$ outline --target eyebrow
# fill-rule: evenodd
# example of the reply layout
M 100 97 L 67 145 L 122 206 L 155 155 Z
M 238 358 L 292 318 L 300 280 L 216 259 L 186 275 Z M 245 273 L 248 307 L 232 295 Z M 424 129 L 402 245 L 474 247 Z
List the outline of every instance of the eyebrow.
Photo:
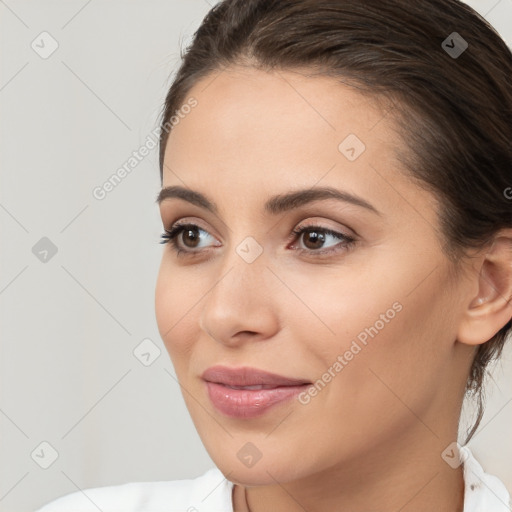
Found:
M 374 206 L 362 198 L 353 194 L 330 187 L 315 187 L 315 188 L 293 191 L 284 194 L 280 194 L 272 197 L 265 203 L 264 208 L 266 212 L 273 215 L 277 215 L 283 212 L 295 209 L 314 201 L 329 199 L 334 199 L 362 207 L 378 215 L 382 215 Z M 216 204 L 208 199 L 205 195 L 193 190 L 179 186 L 169 186 L 161 189 L 157 197 L 156 201 L 159 205 L 167 199 L 176 198 L 184 200 L 218 215 L 219 210 Z

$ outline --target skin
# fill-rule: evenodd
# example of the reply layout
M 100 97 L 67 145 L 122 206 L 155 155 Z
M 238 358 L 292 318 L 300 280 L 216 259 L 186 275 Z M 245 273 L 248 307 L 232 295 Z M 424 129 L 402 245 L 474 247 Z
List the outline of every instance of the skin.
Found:
M 347 511 L 414 512 L 463 510 L 463 467 L 451 468 L 440 455 L 455 440 L 466 379 L 476 348 L 506 324 L 512 312 L 505 298 L 511 296 L 510 232 L 506 232 L 492 247 L 472 253 L 456 279 L 440 244 L 436 198 L 408 180 L 394 154 L 401 142 L 395 131 L 392 117 L 368 96 L 326 77 L 311 77 L 297 71 L 264 72 L 248 68 L 230 68 L 200 80 L 188 94 L 199 102 L 171 131 L 165 153 L 163 186 L 180 185 L 200 192 L 218 205 L 218 215 L 176 197 L 160 202 L 163 226 L 169 229 L 179 219 L 201 226 L 199 249 L 182 233 L 177 240 L 181 248 L 198 254 L 177 257 L 170 244 L 165 244 L 154 298 L 158 328 L 172 360 L 190 415 L 210 456 L 233 486 L 234 511 Z M 352 341 L 397 302 L 403 307 L 306 406 L 295 399 L 276 406 L 254 419 L 229 418 L 214 408 L 200 374 L 211 365 L 249 366 L 315 383 L 351 345 Z M 381 215 L 352 204 L 327 198 L 274 216 L 262 208 L 269 196 L 326 185 L 355 194 L 372 204 Z M 342 244 L 330 235 L 316 249 L 307 233 L 289 239 L 294 228 L 308 225 L 357 236 L 354 246 L 321 256 L 317 253 Z M 355 161 L 349 161 L 337 148 L 349 134 L 356 134 L 367 148 Z M 235 249 L 248 235 L 254 238 L 264 251 L 250 264 Z M 249 441 L 262 453 L 255 466 L 245 467 L 236 454 Z

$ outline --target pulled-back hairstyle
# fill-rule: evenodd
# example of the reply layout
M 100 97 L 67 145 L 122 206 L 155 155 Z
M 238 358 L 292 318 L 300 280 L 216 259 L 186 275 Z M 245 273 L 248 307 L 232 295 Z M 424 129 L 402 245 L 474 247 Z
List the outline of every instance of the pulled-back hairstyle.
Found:
M 166 98 L 161 121 L 160 150 L 160 175 L 162 180 L 165 148 L 172 125 L 170 121 L 184 103 L 192 87 L 202 78 L 233 66 L 247 66 L 262 70 L 310 69 L 320 75 L 332 77 L 378 99 L 384 99 L 393 104 L 391 115 L 400 127 L 400 135 L 408 151 L 397 155 L 412 179 L 427 190 L 434 192 L 439 201 L 439 221 L 443 246 L 457 274 L 457 262 L 468 248 L 484 248 L 499 230 L 512 225 L 512 52 L 487 21 L 467 5 L 457 0 L 224 0 L 217 4 L 209 11 L 186 50 Z M 499 358 L 512 325 L 511 320 L 491 338 L 478 347 L 467 379 L 466 396 L 476 396 L 478 407 L 476 420 L 464 443 L 471 439 L 480 423 L 484 411 L 483 384 L 489 362 Z M 459 55 L 448 50 L 463 50 L 462 39 L 469 46 Z

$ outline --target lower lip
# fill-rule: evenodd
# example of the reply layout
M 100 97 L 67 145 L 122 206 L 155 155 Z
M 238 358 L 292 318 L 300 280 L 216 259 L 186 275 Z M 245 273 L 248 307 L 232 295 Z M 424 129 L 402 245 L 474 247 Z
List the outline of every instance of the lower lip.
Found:
M 273 406 L 284 402 L 296 396 L 305 390 L 309 385 L 286 386 L 268 389 L 251 390 L 237 389 L 233 389 L 218 383 L 206 382 L 208 392 L 210 399 L 215 407 L 221 412 L 228 416 L 239 418 L 252 418 L 264 414 L 267 410 Z

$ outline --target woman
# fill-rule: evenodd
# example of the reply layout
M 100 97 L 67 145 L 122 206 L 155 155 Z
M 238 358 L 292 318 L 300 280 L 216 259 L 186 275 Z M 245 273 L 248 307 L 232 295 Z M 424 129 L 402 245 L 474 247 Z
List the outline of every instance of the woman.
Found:
M 512 54 L 494 30 L 468 6 L 456 0 L 314 0 L 224 0 L 211 9 L 198 30 L 165 100 L 160 141 L 161 192 L 157 198 L 164 227 L 164 250 L 156 290 L 156 315 L 160 333 L 170 355 L 188 408 L 203 443 L 217 467 L 195 479 L 104 487 L 68 495 L 40 509 L 44 512 L 67 510 L 290 512 L 301 511 L 495 512 L 509 510 L 509 494 L 500 479 L 485 472 L 468 448 L 457 443 L 463 398 L 472 395 L 479 406 L 478 416 L 463 445 L 474 435 L 483 411 L 482 386 L 487 364 L 500 356 L 512 323 Z

